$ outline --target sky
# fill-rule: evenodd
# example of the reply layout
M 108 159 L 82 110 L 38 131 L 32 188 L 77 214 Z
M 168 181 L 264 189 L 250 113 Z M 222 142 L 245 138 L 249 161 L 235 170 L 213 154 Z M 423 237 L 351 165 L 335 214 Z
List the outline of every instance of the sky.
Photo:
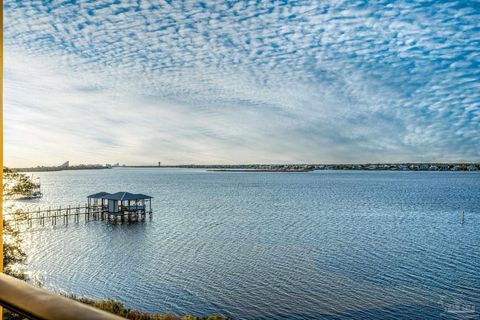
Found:
M 4 141 L 5 165 L 15 167 L 60 164 L 68 160 L 73 164 L 86 163 L 169 164 L 300 163 L 332 163 L 480 161 L 480 1 L 200 1 L 74 1 L 21 1 L 5 0 L 4 5 Z

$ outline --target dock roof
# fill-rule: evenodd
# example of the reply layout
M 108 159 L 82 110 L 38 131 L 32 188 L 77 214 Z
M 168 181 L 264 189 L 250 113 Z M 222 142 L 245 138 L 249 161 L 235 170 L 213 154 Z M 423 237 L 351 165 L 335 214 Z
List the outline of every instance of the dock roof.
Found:
M 147 195 L 141 194 L 135 194 L 127 192 L 119 192 L 111 194 L 106 193 L 97 197 L 98 198 L 110 200 L 117 200 L 121 201 L 130 200 L 134 200 L 151 199 L 152 197 Z
M 87 198 L 97 198 L 97 199 L 101 198 L 106 195 L 110 195 L 110 193 L 104 192 L 100 192 L 87 196 Z

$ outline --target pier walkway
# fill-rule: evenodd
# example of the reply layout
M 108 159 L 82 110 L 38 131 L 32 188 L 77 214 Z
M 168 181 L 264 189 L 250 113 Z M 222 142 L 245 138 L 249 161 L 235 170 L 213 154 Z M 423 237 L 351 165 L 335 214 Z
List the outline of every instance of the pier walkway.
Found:
M 147 214 L 151 219 L 152 215 L 152 211 L 141 208 L 137 210 L 124 210 L 114 214 L 109 213 L 107 205 L 85 205 L 83 206 L 74 206 L 32 210 L 26 210 L 19 215 L 18 222 L 25 222 L 30 227 L 34 225 L 40 225 L 40 226 L 61 224 L 66 225 L 70 223 L 88 222 L 91 221 L 104 220 L 111 223 L 126 222 L 145 221 Z
M 93 220 L 104 220 L 111 223 L 124 222 L 132 222 L 146 220 L 147 213 L 151 219 L 152 215 L 151 196 L 126 192 L 119 192 L 111 194 L 106 192 L 100 192 L 87 196 L 88 203 L 83 206 L 73 206 L 33 210 L 21 211 L 17 214 L 13 216 L 17 223 L 26 222 L 27 226 L 39 225 L 44 226 L 48 224 L 54 225 L 61 224 L 67 225 L 71 222 L 78 223 L 82 220 L 86 222 Z

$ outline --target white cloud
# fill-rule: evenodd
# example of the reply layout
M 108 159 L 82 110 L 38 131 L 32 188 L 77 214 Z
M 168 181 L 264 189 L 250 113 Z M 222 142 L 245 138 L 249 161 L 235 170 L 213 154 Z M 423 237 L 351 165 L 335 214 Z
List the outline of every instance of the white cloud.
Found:
M 68 159 L 80 162 L 181 163 L 410 161 L 423 160 L 478 160 L 480 153 L 479 116 L 480 104 L 478 47 L 480 36 L 476 23 L 480 18 L 479 9 L 462 2 L 422 4 L 399 1 L 391 4 L 334 1 L 300 4 L 213 3 L 175 2 L 170 5 L 144 1 L 56 3 L 5 1 L 5 39 L 6 73 L 5 79 L 6 161 L 9 165 L 53 164 Z

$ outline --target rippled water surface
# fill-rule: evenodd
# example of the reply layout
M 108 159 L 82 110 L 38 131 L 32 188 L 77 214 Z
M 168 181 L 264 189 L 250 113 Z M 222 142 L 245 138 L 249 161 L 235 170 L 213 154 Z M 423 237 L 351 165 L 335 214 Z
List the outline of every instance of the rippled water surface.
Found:
M 29 258 L 28 267 L 49 289 L 100 298 L 112 298 L 122 301 L 129 307 L 152 312 L 205 315 L 219 313 L 239 319 L 263 319 L 432 318 L 459 318 L 480 313 L 480 174 L 463 172 L 362 172 L 322 171 L 307 173 L 234 173 L 173 169 L 118 169 L 40 173 L 44 198 L 38 201 L 21 203 L 33 207 L 84 204 L 88 193 L 126 191 L 153 195 L 154 220 L 136 224 L 112 225 L 99 221 L 54 227 L 35 228 L 25 234 Z M 465 210 L 465 223 L 461 224 L 461 210 Z

